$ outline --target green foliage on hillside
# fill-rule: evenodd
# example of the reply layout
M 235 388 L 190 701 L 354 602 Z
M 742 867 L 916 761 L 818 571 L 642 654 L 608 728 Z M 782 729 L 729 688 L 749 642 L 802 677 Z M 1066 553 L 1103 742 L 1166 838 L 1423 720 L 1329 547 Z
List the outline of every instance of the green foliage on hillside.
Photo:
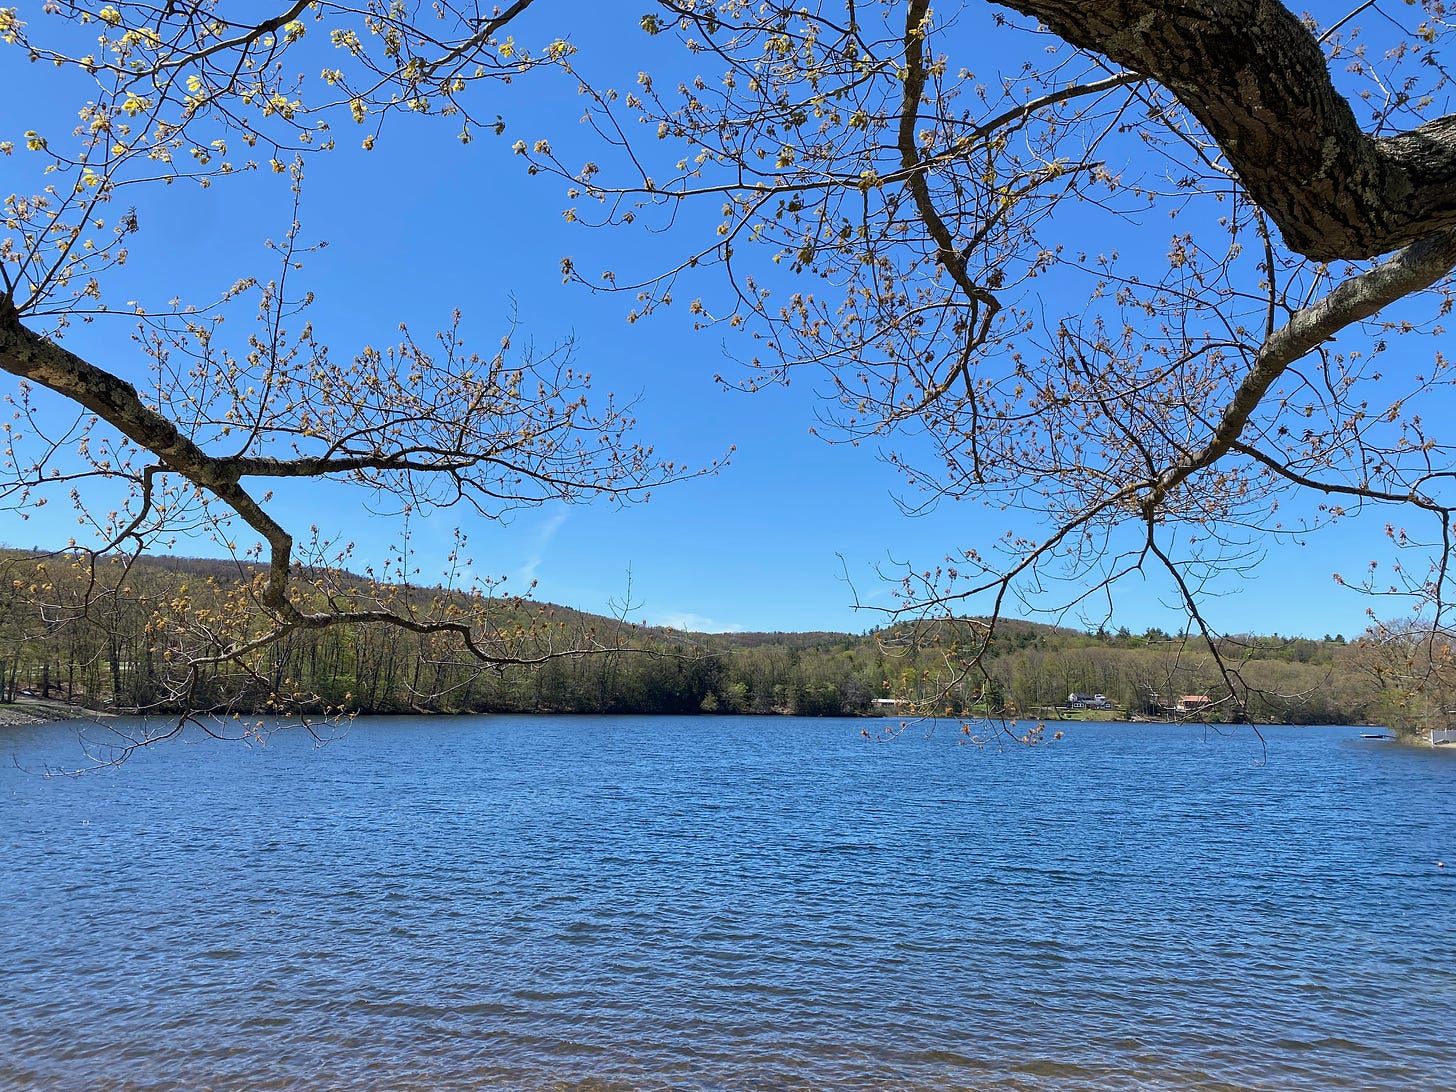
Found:
M 411 712 L 736 713 L 819 715 L 980 715 L 1034 718 L 1067 715 L 1070 695 L 1099 696 L 1124 716 L 1187 716 L 1293 723 L 1380 721 L 1397 704 L 1369 641 L 1248 636 L 1224 639 L 1217 650 L 1247 689 L 1230 695 L 1207 644 L 1158 630 L 1090 633 L 1023 621 L 1001 620 L 976 673 L 966 671 L 966 652 L 983 638 L 986 624 L 973 618 L 880 630 L 859 636 L 835 633 L 688 634 L 643 627 L 519 598 L 488 603 L 494 623 L 518 653 L 512 661 L 483 667 L 449 634 L 415 633 L 387 623 L 300 631 L 247 655 L 199 667 L 195 657 L 175 664 L 168 651 L 177 634 L 220 633 L 245 623 L 257 574 L 235 563 L 189 559 L 104 559 L 0 551 L 5 596 L 0 611 L 0 697 L 10 702 L 26 693 L 94 708 L 167 710 Z M 391 585 L 369 591 L 404 605 L 463 593 Z

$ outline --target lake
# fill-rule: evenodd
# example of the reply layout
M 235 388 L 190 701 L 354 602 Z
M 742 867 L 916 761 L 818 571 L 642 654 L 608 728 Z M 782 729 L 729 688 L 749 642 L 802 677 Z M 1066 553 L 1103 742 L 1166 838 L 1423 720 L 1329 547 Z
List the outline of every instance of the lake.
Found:
M 42 775 L 82 761 L 75 723 L 0 731 L 0 1087 L 22 1088 L 733 1090 L 1299 1088 L 1456 1087 L 1456 750 L 1366 740 L 1352 727 L 1266 728 L 1267 749 L 1246 729 L 1068 723 L 1065 739 L 1036 748 L 961 745 L 952 724 L 873 743 L 860 732 L 881 722 L 776 718 L 476 717 L 361 720 L 325 747 L 294 731 L 253 747 L 190 735 L 77 778 Z

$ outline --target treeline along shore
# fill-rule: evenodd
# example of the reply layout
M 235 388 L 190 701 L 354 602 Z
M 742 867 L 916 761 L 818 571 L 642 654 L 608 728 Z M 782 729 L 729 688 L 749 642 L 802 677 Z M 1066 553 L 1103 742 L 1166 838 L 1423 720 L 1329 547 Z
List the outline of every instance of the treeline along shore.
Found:
M 291 630 L 278 640 L 230 658 L 256 622 L 258 574 L 235 562 L 171 558 L 127 560 L 0 550 L 6 597 L 0 615 L 0 701 L 44 701 L 100 711 L 203 709 L 258 712 L 288 708 L 377 714 L 508 712 L 853 716 L 922 713 L 1034 717 L 1249 718 L 1261 723 L 1388 723 L 1393 700 L 1368 641 L 1249 634 L 1220 641 L 1217 658 L 1205 642 L 1156 629 L 1087 632 L 1024 621 L 1000 620 L 979 667 L 967 670 L 964 663 L 986 628 L 976 619 L 896 626 L 859 635 L 826 632 L 693 634 L 640 626 L 523 599 L 489 599 L 446 590 L 385 585 L 352 575 L 348 593 L 370 603 L 390 602 L 397 614 L 459 597 L 457 616 L 492 629 L 504 654 L 486 665 L 468 654 L 456 633 L 420 632 L 382 621 Z M 342 595 L 340 573 L 314 583 L 320 595 Z M 1240 680 L 1235 694 L 1218 668 L 1219 658 Z

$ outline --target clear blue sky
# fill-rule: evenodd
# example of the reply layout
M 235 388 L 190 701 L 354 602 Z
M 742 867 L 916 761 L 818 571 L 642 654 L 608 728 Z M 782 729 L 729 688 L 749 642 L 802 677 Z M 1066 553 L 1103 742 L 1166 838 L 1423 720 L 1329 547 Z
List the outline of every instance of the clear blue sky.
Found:
M 394 339 L 400 321 L 422 334 L 448 323 L 452 307 L 464 310 L 466 334 L 481 348 L 493 345 L 516 306 L 524 335 L 544 344 L 572 335 L 597 390 L 636 399 L 642 439 L 673 459 L 701 465 L 737 448 L 729 466 L 717 475 L 660 490 L 645 506 L 556 505 L 516 513 L 505 523 L 466 521 L 476 569 L 520 589 L 537 579 L 537 598 L 607 613 L 630 595 L 632 619 L 699 630 L 863 630 L 883 623 L 884 615 L 852 605 L 893 606 L 896 588 L 880 575 L 905 562 L 932 568 L 951 550 L 988 547 L 1008 526 L 1008 516 L 969 500 L 910 518 L 895 503 L 903 485 L 873 447 L 832 446 L 810 434 L 820 402 L 811 375 L 753 396 L 721 390 L 713 373 L 735 374 L 721 332 L 694 333 L 681 309 L 630 326 L 624 319 L 632 301 L 561 283 L 559 261 L 569 254 L 581 268 L 649 267 L 675 250 L 673 238 L 632 231 L 591 232 L 564 222 L 561 184 L 527 177 L 511 141 L 569 132 L 580 110 L 574 96 L 558 84 L 500 98 L 508 132 L 463 147 L 448 122 L 393 123 L 372 154 L 348 149 L 312 160 L 306 185 L 304 232 L 330 245 L 307 261 L 308 286 L 319 295 L 312 319 L 337 356 Z M 244 272 L 269 273 L 261 242 L 286 230 L 287 187 L 276 178 L 257 178 L 202 191 L 178 187 L 154 190 L 138 206 L 143 226 L 116 297 L 163 300 L 179 292 L 204 297 Z M 1210 618 L 1224 631 L 1354 635 L 1365 627 L 1368 601 L 1335 585 L 1332 572 L 1357 573 L 1383 550 L 1384 515 L 1377 513 L 1299 545 L 1271 543 L 1252 572 L 1230 576 L 1206 602 Z M 313 522 L 355 538 L 361 561 L 382 556 L 393 525 L 368 515 L 356 490 L 314 485 L 281 491 L 274 511 L 296 531 Z M 1110 625 L 1178 627 L 1182 620 L 1166 584 L 1133 578 L 1116 587 Z M 25 524 L 6 513 L 0 538 L 12 545 L 49 545 L 77 532 L 70 514 L 56 504 Z M 129 376 L 140 376 L 140 362 L 121 323 L 80 333 L 71 344 Z M 445 510 L 414 528 L 414 547 L 427 579 L 464 513 Z M 0 87 L 12 103 L 25 100 L 33 70 L 8 51 L 0 56 Z M 33 187 L 19 157 L 0 162 L 6 192 Z M 1078 626 L 1105 621 L 1105 599 L 1061 618 L 1042 618 Z M 12 112 L 2 137 L 15 140 L 36 122 Z M 206 543 L 182 544 L 178 553 L 205 553 Z M 627 57 L 622 84 L 629 82 L 636 57 Z M 1163 247 L 1168 228 L 1158 224 L 1156 246 Z

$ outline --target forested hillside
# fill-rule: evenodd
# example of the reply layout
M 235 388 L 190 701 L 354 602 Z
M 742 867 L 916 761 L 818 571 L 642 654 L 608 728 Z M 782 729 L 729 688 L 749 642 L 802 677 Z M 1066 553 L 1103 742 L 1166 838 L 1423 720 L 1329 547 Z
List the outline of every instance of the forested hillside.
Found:
M 1001 620 L 979 673 L 962 673 L 963 650 L 980 632 L 977 620 L 847 634 L 689 634 L 638 626 L 523 599 L 468 603 L 475 617 L 488 617 L 513 652 L 485 668 L 451 634 L 419 634 L 389 623 L 303 630 L 247 656 L 199 665 L 196 655 L 175 663 L 169 649 L 184 636 L 194 649 L 211 637 L 219 649 L 254 612 L 250 597 L 260 576 L 245 565 L 192 559 L 124 560 L 0 552 L 6 596 L 0 614 L 0 696 L 9 701 L 33 695 L 95 708 L 127 709 L 342 710 L 365 713 L 452 712 L 783 713 L 805 715 L 893 715 L 909 712 L 1074 716 L 1069 697 L 1083 694 L 1123 716 L 1200 716 L 1234 720 L 1239 711 L 1206 644 L 1157 630 L 1089 633 L 1028 622 Z M 1248 715 L 1258 722 L 1385 722 L 1396 700 L 1381 680 L 1374 643 L 1338 635 L 1314 639 L 1271 635 L 1225 639 L 1219 651 L 1244 684 Z M 365 576 L 346 578 L 396 606 L 466 595 L 437 589 L 371 585 Z

